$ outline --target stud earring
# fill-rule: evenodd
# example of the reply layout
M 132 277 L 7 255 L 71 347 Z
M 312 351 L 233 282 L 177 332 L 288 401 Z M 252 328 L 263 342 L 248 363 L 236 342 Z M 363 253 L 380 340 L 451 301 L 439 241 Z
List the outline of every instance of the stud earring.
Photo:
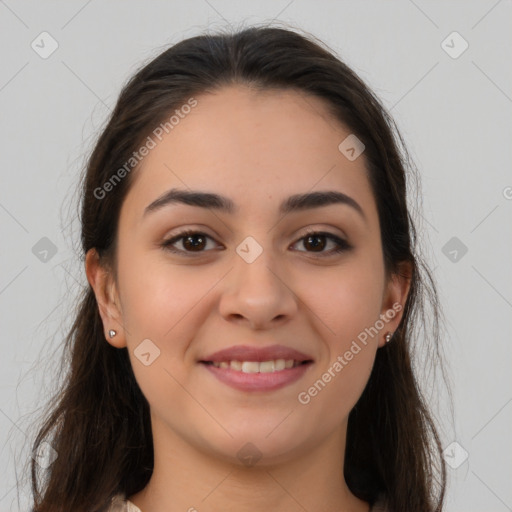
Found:
M 110 338 L 112 338 L 117 334 L 116 331 L 111 329 L 108 334 L 109 334 Z
M 393 334 L 394 333 L 389 332 L 385 335 L 385 339 L 386 343 L 389 343 L 391 341 Z

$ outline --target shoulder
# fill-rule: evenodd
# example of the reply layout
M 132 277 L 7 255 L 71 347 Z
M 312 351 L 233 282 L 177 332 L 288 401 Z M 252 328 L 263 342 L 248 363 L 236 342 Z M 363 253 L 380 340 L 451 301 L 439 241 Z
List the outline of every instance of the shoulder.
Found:
M 106 512 L 142 512 L 135 504 L 130 501 L 126 499 L 126 495 L 123 493 L 117 493 L 112 499 L 110 506 Z

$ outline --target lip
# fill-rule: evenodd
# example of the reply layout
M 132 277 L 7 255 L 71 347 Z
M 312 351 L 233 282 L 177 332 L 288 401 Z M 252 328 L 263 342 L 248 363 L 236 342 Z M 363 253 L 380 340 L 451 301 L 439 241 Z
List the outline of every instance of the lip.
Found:
M 203 362 L 202 366 L 214 375 L 218 379 L 225 384 L 240 391 L 272 391 L 291 384 L 301 378 L 311 365 L 312 367 L 312 362 L 302 364 L 298 366 L 269 373 L 246 373 L 228 368 L 219 368 Z
M 222 382 L 231 387 L 243 391 L 272 391 L 291 384 L 301 378 L 314 361 L 312 357 L 295 349 L 281 345 L 273 345 L 265 347 L 256 347 L 244 345 L 237 345 L 216 352 L 199 361 L 200 364 Z M 297 366 L 272 372 L 254 373 L 247 373 L 229 368 L 214 367 L 211 362 L 236 361 L 249 361 L 260 362 L 278 359 L 288 360 L 292 359 L 301 363 Z
M 237 345 L 216 352 L 200 360 L 200 362 L 217 362 L 237 360 L 240 361 L 249 361 L 260 362 L 279 359 L 284 359 L 286 360 L 293 359 L 300 362 L 309 361 L 313 361 L 312 357 L 295 349 L 281 345 L 272 345 L 264 347 L 257 347 L 245 345 Z

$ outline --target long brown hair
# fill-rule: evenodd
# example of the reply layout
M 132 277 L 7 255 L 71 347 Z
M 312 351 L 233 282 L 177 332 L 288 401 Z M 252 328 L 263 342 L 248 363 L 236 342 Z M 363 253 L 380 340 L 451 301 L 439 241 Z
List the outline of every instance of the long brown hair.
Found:
M 137 165 L 119 180 L 109 193 L 98 199 L 98 190 L 128 161 L 152 131 L 191 97 L 230 84 L 244 84 L 257 89 L 291 89 L 323 99 L 334 116 L 365 144 L 364 156 L 378 210 L 385 267 L 388 274 L 400 272 L 405 261 L 412 267 L 411 285 L 401 322 L 390 344 L 378 350 L 373 370 L 363 394 L 349 415 L 344 470 L 347 485 L 356 496 L 372 504 L 380 493 L 386 493 L 391 510 L 413 512 L 441 512 L 446 484 L 446 471 L 438 432 L 432 413 L 421 390 L 412 359 L 421 334 L 422 364 L 442 365 L 439 322 L 441 315 L 435 283 L 426 265 L 420 260 L 415 224 L 407 203 L 409 180 L 419 181 L 396 125 L 377 98 L 359 77 L 320 41 L 287 28 L 254 26 L 237 31 L 225 31 L 188 38 L 167 49 L 142 68 L 124 85 L 115 107 L 90 156 L 80 184 L 81 258 L 92 248 L 96 248 L 104 264 L 115 270 L 116 237 L 120 208 L 138 170 Z M 46 470 L 31 460 L 31 490 L 34 502 L 33 512 L 104 511 L 113 495 L 122 492 L 129 496 L 145 488 L 153 471 L 153 446 L 148 403 L 135 380 L 126 348 L 118 349 L 107 343 L 93 288 L 85 286 L 74 321 L 65 341 L 63 362 L 69 370 L 61 388 L 51 400 L 32 448 L 37 453 L 46 441 L 58 455 Z M 431 314 L 425 314 L 428 304 Z

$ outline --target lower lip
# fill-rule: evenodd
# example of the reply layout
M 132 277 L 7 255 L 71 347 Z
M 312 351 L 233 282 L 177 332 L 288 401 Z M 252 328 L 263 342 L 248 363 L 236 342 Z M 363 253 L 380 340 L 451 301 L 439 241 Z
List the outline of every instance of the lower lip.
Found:
M 290 384 L 301 378 L 311 365 L 313 363 L 302 364 L 298 366 L 273 372 L 261 373 L 246 373 L 228 368 L 222 368 L 216 367 L 210 364 L 200 363 L 222 382 L 236 389 L 244 391 L 270 391 L 278 389 Z

